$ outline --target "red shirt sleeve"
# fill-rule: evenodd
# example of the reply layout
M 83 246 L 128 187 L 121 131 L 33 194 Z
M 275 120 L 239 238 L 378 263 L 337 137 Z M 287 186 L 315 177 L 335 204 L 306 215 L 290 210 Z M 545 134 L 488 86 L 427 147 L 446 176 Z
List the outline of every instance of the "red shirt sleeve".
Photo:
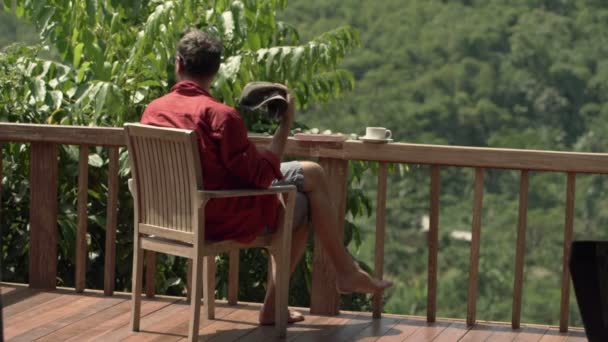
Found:
M 242 119 L 237 113 L 230 113 L 226 117 L 219 130 L 220 145 L 220 155 L 223 162 L 230 172 L 249 185 L 256 188 L 266 188 L 270 186 L 273 180 L 283 178 L 280 168 L 280 160 L 275 154 L 268 150 L 258 151 L 254 144 L 248 139 L 246 128 Z

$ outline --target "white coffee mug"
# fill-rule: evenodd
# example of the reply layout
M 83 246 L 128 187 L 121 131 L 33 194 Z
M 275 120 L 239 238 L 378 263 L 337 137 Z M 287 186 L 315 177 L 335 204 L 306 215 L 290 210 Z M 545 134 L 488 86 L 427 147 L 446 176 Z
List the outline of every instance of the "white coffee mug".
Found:
M 392 133 L 390 130 L 383 127 L 367 127 L 366 129 L 366 133 L 365 138 L 375 139 L 382 140 L 390 139 L 392 137 Z

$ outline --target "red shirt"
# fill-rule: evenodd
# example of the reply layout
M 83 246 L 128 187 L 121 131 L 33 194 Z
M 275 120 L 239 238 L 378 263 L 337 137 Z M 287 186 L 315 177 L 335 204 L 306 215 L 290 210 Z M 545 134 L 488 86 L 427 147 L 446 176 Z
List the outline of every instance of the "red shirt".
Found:
M 238 111 L 218 101 L 195 83 L 190 81 L 182 81 L 174 85 L 170 93 L 151 102 L 142 115 L 141 124 L 179 128 L 197 131 L 201 158 L 204 190 L 224 190 L 248 188 L 268 188 L 272 181 L 283 177 L 280 171 L 280 160 L 269 150 L 258 151 L 253 143 L 248 139 L 246 127 Z M 264 227 L 275 228 L 279 201 L 275 195 L 219 199 L 212 199 L 207 203 L 205 211 L 205 238 L 211 240 L 236 240 L 243 243 L 250 242 L 263 231 Z

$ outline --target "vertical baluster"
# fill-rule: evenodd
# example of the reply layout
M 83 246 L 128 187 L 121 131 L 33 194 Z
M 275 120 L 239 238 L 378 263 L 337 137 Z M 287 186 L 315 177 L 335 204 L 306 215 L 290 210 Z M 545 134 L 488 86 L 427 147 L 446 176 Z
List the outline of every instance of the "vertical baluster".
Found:
M 79 149 L 78 180 L 77 222 L 76 245 L 76 260 L 75 283 L 75 288 L 76 292 L 83 292 L 86 284 L 87 247 L 87 241 L 86 239 L 87 229 L 88 184 L 88 167 L 89 145 L 81 145 Z
M 228 303 L 231 305 L 236 305 L 238 300 L 238 290 L 239 268 L 239 250 L 238 249 L 229 252 L 229 274 L 228 287 L 229 285 L 228 292 Z
M 428 236 L 428 265 L 427 282 L 428 286 L 427 293 L 427 322 L 435 322 L 436 318 L 437 277 L 438 239 L 439 217 L 440 178 L 440 166 L 434 164 L 431 169 L 430 200 L 430 222 Z
M 570 250 L 573 233 L 574 209 L 576 172 L 569 172 L 567 178 L 567 190 L 566 197 L 565 220 L 564 238 L 563 247 L 563 263 L 560 310 L 560 332 L 568 332 L 569 307 L 570 277 L 569 266 Z
M 3 222 L 1 221 L 2 205 L 2 189 L 3 169 L 3 144 L 0 144 L 0 222 Z
M 109 147 L 109 154 L 108 181 L 108 191 L 106 229 L 105 255 L 104 276 L 104 294 L 109 297 L 113 294 L 115 287 L 115 274 L 116 262 L 115 258 L 116 250 L 117 207 L 118 195 L 119 151 L 118 147 Z
M 155 293 L 155 284 L 156 262 L 156 253 L 150 250 L 146 250 L 145 254 L 146 256 L 145 262 L 146 264 L 146 270 L 145 275 L 146 279 L 145 284 L 146 296 L 150 298 L 154 297 Z
M 528 185 L 529 175 L 527 170 L 522 170 L 520 177 L 519 210 L 518 218 L 517 241 L 515 263 L 514 288 L 513 293 L 512 316 L 512 329 L 519 329 L 520 325 L 522 298 L 523 277 L 524 267 L 525 246 L 527 219 L 528 193 Z
M 378 172 L 377 202 L 376 213 L 376 226 L 374 270 L 376 279 L 382 279 L 383 275 L 385 236 L 385 215 L 387 186 L 387 162 L 380 162 Z M 383 292 L 374 294 L 373 299 L 373 318 L 380 318 L 382 309 L 382 304 Z
M 467 325 L 471 326 L 475 324 L 476 318 L 476 301 L 478 281 L 478 272 L 480 243 L 481 221 L 483 199 L 484 181 L 484 168 L 476 168 L 475 173 L 474 198 L 473 208 L 472 231 L 472 237 L 470 253 L 470 266 L 468 292 L 467 319 Z

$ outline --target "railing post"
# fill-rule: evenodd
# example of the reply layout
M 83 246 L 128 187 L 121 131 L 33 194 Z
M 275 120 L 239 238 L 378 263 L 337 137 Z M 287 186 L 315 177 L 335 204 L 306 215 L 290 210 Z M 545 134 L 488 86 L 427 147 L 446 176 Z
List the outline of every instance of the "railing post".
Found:
M 440 166 L 434 164 L 431 168 L 430 202 L 430 217 L 428 239 L 428 248 L 427 301 L 427 322 L 435 322 L 436 318 L 437 279 L 438 238 L 439 216 L 440 179 Z
M 31 288 L 56 289 L 57 263 L 57 220 L 58 200 L 57 196 L 58 178 L 57 145 L 48 143 L 32 143 L 31 148 L 30 175 L 30 232 L 29 255 L 29 284 Z
M 480 247 L 481 222 L 483 198 L 484 184 L 484 168 L 476 168 L 475 171 L 474 196 L 473 207 L 472 230 L 472 237 L 470 251 L 470 262 L 469 279 L 468 292 L 467 315 L 467 325 L 472 326 L 476 323 L 476 302 L 478 282 L 478 271 Z
M 388 164 L 385 162 L 380 162 L 378 172 L 377 202 L 376 209 L 376 225 L 375 248 L 375 257 L 374 266 L 375 276 L 378 280 L 383 278 L 384 255 L 385 239 L 385 216 L 387 187 L 387 170 Z M 379 293 L 375 293 L 373 297 L 373 318 L 381 318 L 382 306 L 383 292 Z
M 525 247 L 527 219 L 528 193 L 528 187 L 529 179 L 527 170 L 522 170 L 520 178 L 519 211 L 518 218 L 517 241 L 515 263 L 514 287 L 513 294 L 512 319 L 512 329 L 519 329 L 521 316 L 522 296 L 524 265 Z
M 562 281 L 561 292 L 560 315 L 560 332 L 568 332 L 569 308 L 570 276 L 569 267 L 570 251 L 573 234 L 574 208 L 576 173 L 569 172 L 567 178 L 566 208 L 565 209 L 565 223 L 563 249 L 563 262 Z
M 109 147 L 109 154 L 108 181 L 108 194 L 106 228 L 105 257 L 104 268 L 104 294 L 109 297 L 113 294 L 115 287 L 115 274 L 116 262 L 115 258 L 116 250 L 116 240 L 117 217 L 118 189 L 119 157 L 119 151 L 118 147 Z
M 88 217 L 87 213 L 88 199 L 88 165 L 89 145 L 81 145 L 79 153 L 78 174 L 78 190 L 77 213 L 76 255 L 75 286 L 76 292 L 83 292 L 86 284 L 87 246 L 86 233 L 87 235 L 87 223 Z
M 335 315 L 339 314 L 339 303 L 340 297 L 335 287 L 336 282 L 335 271 L 319 240 L 315 237 L 311 301 L 311 314 L 330 315 Z M 337 235 L 343 239 L 346 205 L 346 196 L 348 177 L 348 160 L 325 158 L 319 158 L 319 162 L 328 178 L 329 190 L 338 213 Z
M 0 224 L 2 221 L 1 222 L 2 213 L 2 189 L 3 169 L 3 144 L 0 144 Z M 1 315 L 1 311 L 0 313 Z

